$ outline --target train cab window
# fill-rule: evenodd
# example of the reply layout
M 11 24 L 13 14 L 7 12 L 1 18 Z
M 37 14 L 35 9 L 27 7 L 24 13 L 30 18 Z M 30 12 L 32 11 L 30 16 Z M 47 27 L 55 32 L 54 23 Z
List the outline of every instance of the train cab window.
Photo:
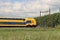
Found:
M 31 21 L 27 21 L 27 23 L 31 23 Z

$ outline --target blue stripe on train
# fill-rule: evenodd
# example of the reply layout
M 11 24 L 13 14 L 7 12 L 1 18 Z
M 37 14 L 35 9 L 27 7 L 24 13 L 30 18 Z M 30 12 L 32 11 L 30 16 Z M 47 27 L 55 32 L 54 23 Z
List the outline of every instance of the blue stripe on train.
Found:
M 16 24 L 16 22 L 8 22 L 8 24 Z
M 9 22 L 6 24 L 26 24 L 26 22 L 22 22 L 18 23 L 14 22 Z

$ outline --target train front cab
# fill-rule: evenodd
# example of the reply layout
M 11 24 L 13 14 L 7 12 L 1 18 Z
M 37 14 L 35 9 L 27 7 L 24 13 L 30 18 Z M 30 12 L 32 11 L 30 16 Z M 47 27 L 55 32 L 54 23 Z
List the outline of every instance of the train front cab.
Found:
M 36 27 L 36 20 L 33 18 L 26 18 L 26 22 L 27 22 L 26 26 L 31 27 Z

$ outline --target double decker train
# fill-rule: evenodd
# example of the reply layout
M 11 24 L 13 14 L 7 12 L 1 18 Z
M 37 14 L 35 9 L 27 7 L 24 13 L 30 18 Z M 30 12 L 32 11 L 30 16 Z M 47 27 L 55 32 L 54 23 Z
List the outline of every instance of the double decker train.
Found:
M 29 27 L 36 27 L 36 20 L 33 18 L 22 18 L 24 19 L 16 18 L 0 18 L 0 26 L 19 26 L 20 27 L 21 26 L 26 27 L 24 26 Z

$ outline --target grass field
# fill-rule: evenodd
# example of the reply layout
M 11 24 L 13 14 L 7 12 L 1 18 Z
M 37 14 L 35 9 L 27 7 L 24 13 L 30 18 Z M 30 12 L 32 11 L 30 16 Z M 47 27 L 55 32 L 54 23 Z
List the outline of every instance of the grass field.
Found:
M 60 29 L 58 28 L 0 28 L 0 40 L 60 40 Z

